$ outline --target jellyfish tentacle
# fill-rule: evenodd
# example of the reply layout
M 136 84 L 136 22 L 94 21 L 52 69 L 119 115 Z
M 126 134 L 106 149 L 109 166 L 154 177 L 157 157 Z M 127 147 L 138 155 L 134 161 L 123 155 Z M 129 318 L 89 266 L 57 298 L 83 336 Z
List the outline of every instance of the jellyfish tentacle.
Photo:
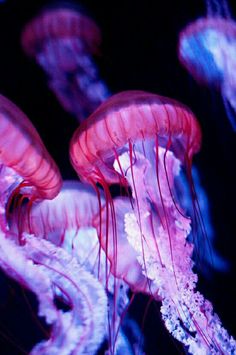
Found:
M 3 271 L 10 277 L 21 284 L 29 289 L 36 294 L 39 302 L 39 308 L 38 313 L 40 317 L 45 317 L 47 323 L 51 324 L 56 321 L 58 315 L 57 310 L 54 304 L 53 299 L 53 293 L 51 287 L 51 282 L 48 276 L 44 273 L 42 269 L 33 263 L 28 257 L 24 249 L 15 244 L 15 243 L 11 238 L 15 236 L 10 235 L 6 235 L 0 230 L 0 266 Z
M 143 243 L 139 222 L 140 216 L 136 206 L 132 214 L 125 214 L 124 219 L 124 225 L 128 240 L 137 253 L 137 259 L 141 266 L 144 274 L 158 286 L 158 294 L 162 299 L 161 313 L 164 321 L 167 328 L 173 336 L 187 346 L 189 353 L 195 354 L 196 352 L 207 353 L 229 352 L 233 353 L 236 349 L 236 343 L 233 338 L 228 335 L 227 331 L 223 328 L 217 315 L 213 313 L 212 305 L 196 290 L 197 277 L 192 271 L 193 263 L 191 258 L 193 247 L 187 240 L 188 235 L 190 231 L 190 221 L 182 216 L 177 209 L 173 209 L 170 192 L 167 188 L 162 190 L 162 197 L 164 201 L 169 219 L 168 223 L 172 232 L 167 232 L 166 225 L 156 226 L 156 231 L 155 235 L 158 239 L 159 252 L 161 259 L 157 255 L 151 243 Z M 179 173 L 179 163 L 173 155 L 159 148 L 159 156 L 165 157 L 168 176 L 173 176 Z M 131 174 L 125 174 L 132 188 L 134 180 L 139 182 L 136 186 L 142 193 L 147 187 L 144 182 L 140 185 L 140 181 L 147 181 L 147 178 L 140 180 L 140 169 L 136 169 L 137 178 L 132 177 Z M 145 226 L 147 219 L 143 213 L 142 216 L 143 232 L 146 240 L 153 240 L 149 236 L 149 230 Z M 162 186 L 169 186 L 162 181 L 167 178 L 165 169 L 160 168 L 159 173 Z M 128 160 L 120 159 L 123 170 L 128 171 L 127 164 Z M 132 197 L 137 198 L 137 191 Z M 153 213 L 150 208 L 148 213 Z M 171 246 L 168 240 L 171 238 Z M 170 253 L 173 248 L 173 255 Z M 170 216 L 174 224 L 170 221 Z M 173 233 L 173 228 L 175 228 L 175 233 Z M 135 163 L 139 165 L 140 161 Z
M 236 92 L 235 88 L 232 87 L 227 84 L 223 86 L 222 91 L 222 95 L 223 101 L 227 116 L 228 118 L 235 133 L 236 131 Z
M 61 290 L 60 295 L 64 300 L 70 304 L 71 310 L 67 312 L 58 311 L 58 321 L 53 324 L 51 338 L 47 341 L 40 343 L 32 350 L 32 354 L 55 354 L 59 352 L 64 355 L 73 353 L 78 354 L 83 354 L 87 353 L 94 354 L 99 347 L 105 335 L 103 331 L 105 326 L 107 309 L 107 300 L 105 292 L 100 283 L 87 271 L 80 266 L 75 259 L 63 249 L 55 246 L 46 240 L 38 239 L 28 235 L 25 238 L 25 246 L 23 247 L 28 257 L 41 268 L 51 281 L 51 285 L 55 285 L 56 291 Z

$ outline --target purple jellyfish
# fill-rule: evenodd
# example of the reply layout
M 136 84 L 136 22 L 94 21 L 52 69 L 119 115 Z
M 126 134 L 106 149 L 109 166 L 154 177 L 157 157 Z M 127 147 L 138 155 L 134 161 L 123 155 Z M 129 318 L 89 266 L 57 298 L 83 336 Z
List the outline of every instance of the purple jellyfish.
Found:
M 109 94 L 105 85 L 100 79 L 92 56 L 97 53 L 101 38 L 100 31 L 95 22 L 81 11 L 67 7 L 59 7 L 49 8 L 40 13 L 40 15 L 27 24 L 22 34 L 22 46 L 25 52 L 31 57 L 35 58 L 38 63 L 44 70 L 48 77 L 50 87 L 65 110 L 76 116 L 80 122 L 89 115 Z

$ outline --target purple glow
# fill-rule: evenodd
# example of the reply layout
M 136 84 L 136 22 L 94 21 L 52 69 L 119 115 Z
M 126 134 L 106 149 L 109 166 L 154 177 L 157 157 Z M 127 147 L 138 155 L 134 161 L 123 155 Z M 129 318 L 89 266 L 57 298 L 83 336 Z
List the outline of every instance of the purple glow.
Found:
M 109 96 L 108 88 L 99 77 L 97 67 L 93 59 L 93 55 L 97 53 L 101 38 L 100 31 L 92 19 L 81 13 L 72 9 L 66 8 L 47 9 L 25 26 L 22 36 L 22 45 L 26 53 L 36 59 L 37 63 L 43 68 L 48 77 L 48 85 L 53 92 L 64 109 L 74 115 L 80 121 L 84 120 L 102 102 Z

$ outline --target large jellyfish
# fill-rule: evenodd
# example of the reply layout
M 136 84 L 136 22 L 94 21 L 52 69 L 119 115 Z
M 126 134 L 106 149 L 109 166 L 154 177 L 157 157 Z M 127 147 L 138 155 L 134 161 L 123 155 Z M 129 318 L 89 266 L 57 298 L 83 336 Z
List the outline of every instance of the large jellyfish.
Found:
M 16 234 L 9 227 L 9 214 L 15 204 L 11 203 L 16 195 L 20 196 L 18 203 L 22 205 L 24 197 L 29 199 L 29 208 L 36 200 L 51 199 L 57 195 L 61 187 L 61 176 L 55 163 L 47 152 L 37 132 L 26 116 L 12 103 L 4 97 L 0 95 L 0 178 L 1 198 L 0 251 L 0 266 L 4 273 L 14 279 L 21 285 L 34 292 L 38 300 L 38 313 L 51 327 L 51 332 L 48 340 L 41 342 L 32 349 L 31 354 L 55 354 L 59 352 L 64 355 L 69 355 L 72 351 L 77 354 L 96 352 L 98 345 L 103 339 L 103 328 L 105 324 L 106 316 L 107 299 L 104 289 L 96 278 L 79 264 L 75 258 L 65 250 L 45 240 L 37 239 L 32 235 L 22 231 Z M 68 312 L 58 309 L 55 302 L 58 290 L 63 294 L 70 308 Z M 99 329 L 98 333 L 94 329 Z
M 191 229 L 191 221 L 180 204 L 176 184 L 181 170 L 184 170 L 189 180 L 194 205 L 196 198 L 191 176 L 191 167 L 193 155 L 199 151 L 201 143 L 201 131 L 197 121 L 192 112 L 182 104 L 170 99 L 140 91 L 130 91 L 115 95 L 106 101 L 78 128 L 71 141 L 70 154 L 72 163 L 80 178 L 96 187 L 97 182 L 104 188 L 106 200 L 105 211 L 100 214 L 101 221 L 98 225 L 98 232 L 102 247 L 113 264 L 111 269 L 114 274 L 121 276 L 133 271 L 132 265 L 135 255 L 149 286 L 149 293 L 162 302 L 161 311 L 163 320 L 168 331 L 185 346 L 189 353 L 197 354 L 236 353 L 236 343 L 223 327 L 218 317 L 213 311 L 212 305 L 196 290 L 197 276 L 193 271 L 193 263 L 192 259 L 193 245 L 188 239 Z M 109 185 L 114 183 L 123 184 L 127 191 L 130 208 L 121 207 L 118 220 L 116 203 L 112 202 Z M 139 279 L 132 278 L 132 274 L 129 280 L 138 286 Z M 105 222 L 105 233 L 102 227 Z M 123 226 L 120 230 L 115 226 Z
M 178 53 L 179 59 L 182 64 L 198 82 L 204 85 L 209 85 L 220 91 L 228 117 L 235 132 L 236 130 L 236 122 L 235 118 L 236 112 L 236 47 L 236 24 L 230 16 L 226 1 L 207 1 L 207 16 L 199 19 L 191 23 L 181 32 L 179 36 Z
M 101 38 L 100 31 L 95 22 L 80 9 L 58 5 L 57 7 L 48 8 L 41 12 L 38 16 L 25 26 L 22 35 L 22 45 L 25 52 L 31 57 L 35 58 L 38 63 L 44 70 L 48 77 L 50 87 L 65 110 L 76 116 L 79 121 L 85 119 L 108 95 L 108 91 L 105 85 L 99 77 L 96 65 L 92 56 L 97 53 Z

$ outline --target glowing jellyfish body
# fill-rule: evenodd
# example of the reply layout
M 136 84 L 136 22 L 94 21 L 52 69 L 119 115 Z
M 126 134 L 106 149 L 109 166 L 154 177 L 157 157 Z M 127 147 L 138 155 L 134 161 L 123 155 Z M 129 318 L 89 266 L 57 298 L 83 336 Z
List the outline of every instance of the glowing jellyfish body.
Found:
M 61 8 L 59 7 L 46 10 L 28 24 L 26 26 L 22 34 L 22 45 L 25 51 L 29 56 L 33 57 L 44 70 L 48 77 L 50 87 L 65 110 L 76 116 L 79 121 L 87 117 L 108 95 L 108 91 L 105 85 L 99 78 L 96 65 L 91 57 L 98 52 L 98 47 L 101 40 L 100 30 L 91 18 L 78 11 L 68 8 Z
M 94 191 L 91 186 L 74 181 L 66 181 L 57 197 L 50 201 L 45 200 L 39 203 L 33 204 L 31 210 L 22 209 L 14 214 L 14 218 L 11 222 L 11 231 L 16 233 L 21 231 L 32 234 L 35 238 L 42 240 L 43 239 L 53 244 L 53 249 L 56 246 L 63 249 L 67 254 L 72 256 L 85 273 L 93 275 L 99 282 L 94 283 L 93 288 L 97 287 L 104 290 L 104 297 L 106 290 L 107 300 L 103 309 L 95 308 L 90 316 L 91 322 L 93 321 L 93 333 L 88 335 L 84 343 L 84 348 L 88 349 L 90 342 L 97 342 L 97 351 L 103 341 L 107 339 L 109 350 L 116 355 L 122 349 L 128 354 L 132 354 L 132 346 L 122 330 L 122 326 L 121 317 L 124 318 L 123 314 L 129 303 L 128 292 L 129 288 L 122 280 L 114 277 L 110 271 L 110 265 L 103 250 L 100 247 L 96 229 L 93 226 L 96 215 L 99 214 L 99 210 L 104 204 L 104 198 L 101 190 L 97 190 L 101 199 L 98 201 L 97 195 Z M 57 289 L 57 296 L 63 299 L 64 303 L 68 303 L 68 298 L 62 287 Z M 96 311 L 103 320 L 103 329 L 101 329 L 101 320 L 97 326 L 94 317 Z M 91 289 L 92 295 L 89 294 L 85 297 L 92 299 L 94 291 Z M 107 310 L 107 304 L 109 300 L 109 310 Z M 78 275 L 79 282 L 83 282 Z
M 158 288 L 157 295 L 150 289 L 150 294 L 162 300 L 161 313 L 166 326 L 170 333 L 187 347 L 188 351 L 193 354 L 224 353 L 235 353 L 235 342 L 222 326 L 218 317 L 213 313 L 212 306 L 196 289 L 197 276 L 192 271 L 193 263 L 191 259 L 193 246 L 187 239 L 191 229 L 191 222 L 180 205 L 175 185 L 181 169 L 185 169 L 188 177 L 191 173 L 192 156 L 200 149 L 201 139 L 200 127 L 192 112 L 185 106 L 173 100 L 148 93 L 133 91 L 115 95 L 102 104 L 79 128 L 73 136 L 70 149 L 71 161 L 81 179 L 94 185 L 98 182 L 103 186 L 107 200 L 106 220 L 111 220 L 113 225 L 111 230 L 106 230 L 106 242 L 101 244 L 111 260 L 110 250 L 115 264 L 112 269 L 115 274 L 120 272 L 117 267 L 123 264 L 116 260 L 123 259 L 127 265 L 129 260 L 133 263 L 133 256 L 129 259 L 129 255 L 120 254 L 117 240 L 120 236 L 116 228 L 118 222 L 108 186 L 113 183 L 122 183 L 132 189 L 130 200 L 132 210 L 127 213 L 124 209 L 123 224 L 124 236 L 137 255 L 136 259 L 141 266 L 143 275 Z M 113 247 L 108 246 L 113 242 Z
M 96 231 L 93 225 L 93 221 L 99 210 L 104 203 L 102 191 L 100 191 L 100 205 L 97 196 L 90 185 L 82 184 L 77 181 L 65 181 L 59 194 L 52 201 L 46 200 L 32 204 L 32 209 L 22 208 L 18 211 L 16 210 L 11 221 L 11 231 L 15 233 L 23 231 L 29 234 L 33 234 L 36 238 L 44 239 L 50 242 L 56 246 L 61 247 L 76 258 L 79 264 L 84 266 L 90 272 L 98 278 L 102 285 L 112 292 L 113 282 L 107 282 L 105 270 L 106 266 L 106 259 L 104 253 L 100 255 L 100 249 Z
M 236 130 L 235 114 L 236 110 L 236 50 L 236 23 L 232 20 L 228 18 L 223 18 L 216 16 L 209 16 L 211 17 L 201 18 L 187 26 L 180 34 L 179 39 L 178 51 L 179 59 L 182 64 L 199 83 L 206 85 L 210 85 L 220 91 L 223 98 L 227 114 L 234 130 Z
M 1 218 L 3 222 L 1 226 L 4 230 L 4 222 L 6 227 L 5 210 L 9 197 L 15 193 L 20 193 L 24 196 L 28 197 L 32 200 L 52 199 L 57 195 L 61 187 L 61 177 L 58 169 L 55 163 L 47 151 L 34 127 L 27 117 L 11 102 L 6 98 L 0 95 L 0 160 L 1 206 Z

